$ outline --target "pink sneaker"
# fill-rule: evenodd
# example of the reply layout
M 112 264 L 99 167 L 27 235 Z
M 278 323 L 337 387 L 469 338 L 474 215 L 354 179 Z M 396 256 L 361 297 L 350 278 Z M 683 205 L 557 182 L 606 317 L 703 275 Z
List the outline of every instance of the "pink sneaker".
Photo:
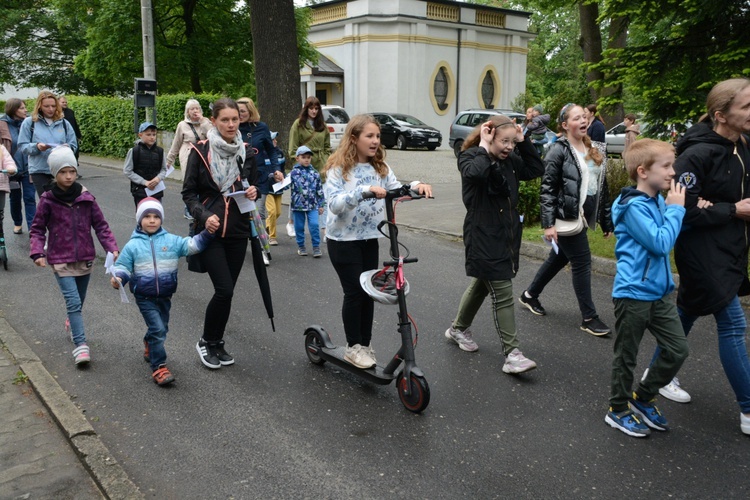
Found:
M 516 374 L 526 372 L 534 369 L 538 366 L 535 362 L 527 358 L 516 348 L 506 356 L 506 360 L 502 368 L 503 373 Z
M 74 357 L 74 361 L 76 365 L 86 364 L 90 362 L 91 358 L 90 357 L 90 353 L 89 348 L 86 344 L 82 344 L 74 349 L 72 353 Z

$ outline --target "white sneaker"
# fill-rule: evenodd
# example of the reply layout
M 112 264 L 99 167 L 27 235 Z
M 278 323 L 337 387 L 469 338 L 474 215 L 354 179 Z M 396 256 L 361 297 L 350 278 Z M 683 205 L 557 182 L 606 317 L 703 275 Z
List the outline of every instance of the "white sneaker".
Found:
M 741 431 L 745 434 L 746 434 L 750 435 L 750 416 L 746 416 L 746 415 L 741 413 Z
M 451 326 L 445 331 L 445 337 L 454 342 L 461 348 L 459 349 L 469 352 L 474 352 L 478 350 L 478 346 L 473 339 L 471 331 L 467 328 L 462 331 Z
M 503 373 L 516 374 L 521 373 L 535 369 L 537 365 L 535 362 L 525 357 L 520 350 L 516 348 L 506 356 L 506 360 L 502 368 Z
M 372 346 L 372 345 L 368 346 L 363 346 L 361 350 L 365 351 L 375 364 L 377 363 L 376 357 L 375 356 L 375 352 Z
M 296 235 L 295 228 L 294 230 L 294 225 L 291 223 L 287 223 L 286 226 L 286 230 L 289 237 L 295 237 Z
M 689 403 L 691 400 L 691 396 L 685 390 L 680 387 L 679 379 L 675 376 L 670 383 L 659 389 L 659 394 L 665 398 L 680 403 Z M 642 377 L 641 381 L 645 380 L 648 373 L 648 369 L 646 369 Z
M 346 349 L 344 359 L 353 365 L 364 370 L 370 368 L 376 364 L 374 360 L 369 356 L 368 352 L 364 350 L 360 344 L 356 344 L 353 346 L 347 346 Z

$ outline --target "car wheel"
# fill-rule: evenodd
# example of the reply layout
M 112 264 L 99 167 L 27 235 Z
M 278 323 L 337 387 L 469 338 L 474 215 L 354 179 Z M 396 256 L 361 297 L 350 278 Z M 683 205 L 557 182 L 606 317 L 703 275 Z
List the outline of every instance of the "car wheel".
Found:
M 453 147 L 456 158 L 460 155 L 461 149 L 463 144 L 463 140 L 456 140 L 454 143 L 454 147 Z
M 428 146 L 427 148 L 429 151 L 433 151 L 438 147 L 434 145 L 430 145 L 432 146 Z
M 400 134 L 397 138 L 396 143 L 396 147 L 400 150 L 406 150 L 407 146 L 407 142 L 405 136 Z

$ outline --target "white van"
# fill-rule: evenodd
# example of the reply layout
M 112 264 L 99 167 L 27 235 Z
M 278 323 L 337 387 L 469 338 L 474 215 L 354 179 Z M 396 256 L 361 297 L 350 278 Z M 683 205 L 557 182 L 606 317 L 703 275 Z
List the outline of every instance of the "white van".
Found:
M 349 116 L 344 108 L 336 105 L 322 105 L 321 109 L 323 113 L 324 120 L 328 128 L 330 135 L 331 149 L 334 150 L 339 146 L 342 136 L 343 137 L 345 129 L 349 121 Z

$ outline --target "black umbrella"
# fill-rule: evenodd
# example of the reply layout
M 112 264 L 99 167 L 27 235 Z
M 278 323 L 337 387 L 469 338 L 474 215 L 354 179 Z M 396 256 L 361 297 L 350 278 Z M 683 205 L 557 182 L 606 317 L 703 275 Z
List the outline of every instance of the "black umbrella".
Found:
M 258 282 L 259 287 L 268 316 L 271 321 L 272 329 L 275 333 L 274 317 L 271 292 L 270 285 L 265 264 L 263 260 L 263 251 L 259 237 L 253 237 L 249 239 L 252 252 L 253 266 Z

